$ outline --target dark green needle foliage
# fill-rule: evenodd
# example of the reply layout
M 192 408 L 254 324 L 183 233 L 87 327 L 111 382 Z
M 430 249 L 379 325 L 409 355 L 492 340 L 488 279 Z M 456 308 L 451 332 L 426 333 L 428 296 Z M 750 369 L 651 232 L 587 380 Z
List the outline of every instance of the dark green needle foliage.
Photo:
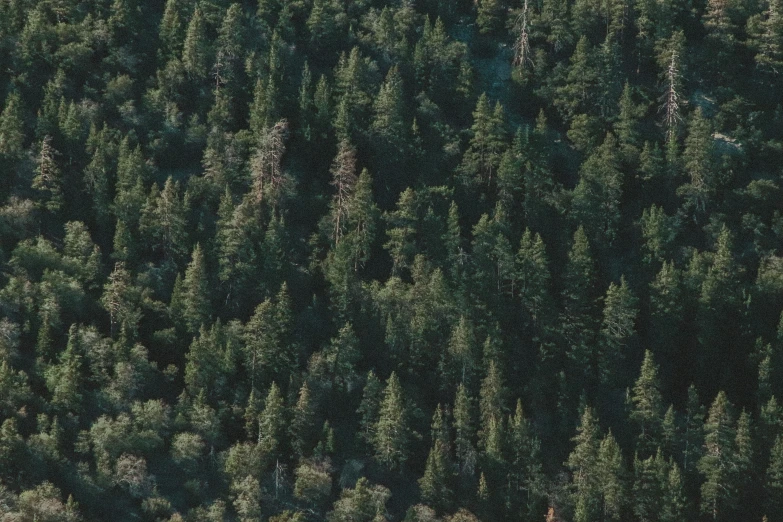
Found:
M 2 0 L 0 12 L 0 519 L 17 521 L 282 522 L 585 522 L 776 521 L 783 518 L 783 197 L 783 2 L 779 0 L 244 0 L 89 0 Z

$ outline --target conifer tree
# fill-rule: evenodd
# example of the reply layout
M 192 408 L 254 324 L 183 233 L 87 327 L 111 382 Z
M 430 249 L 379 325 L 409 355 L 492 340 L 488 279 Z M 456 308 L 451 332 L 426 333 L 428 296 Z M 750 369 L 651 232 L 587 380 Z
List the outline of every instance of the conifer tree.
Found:
M 619 160 L 617 152 L 617 142 L 613 135 L 607 134 L 605 142 L 592 153 L 582 165 L 580 172 L 580 181 L 573 193 L 573 211 L 575 219 L 585 227 L 585 231 L 591 239 L 593 243 L 600 247 L 606 248 L 610 246 L 616 237 L 618 225 L 620 221 L 620 203 L 622 195 L 622 175 L 619 169 Z
M 287 286 L 283 284 L 274 301 L 268 299 L 257 306 L 253 315 L 248 322 L 245 329 L 246 364 L 251 376 L 251 386 L 258 386 L 263 380 L 270 381 L 287 381 L 298 357 L 294 346 L 290 344 L 291 312 Z
M 532 234 L 531 229 L 526 229 L 520 241 L 520 246 L 515 259 L 515 281 L 518 288 L 513 289 L 514 293 L 518 293 L 523 305 L 534 323 L 545 320 L 550 304 L 550 296 L 549 292 L 550 276 L 546 249 L 540 234 Z
M 82 390 L 83 379 L 82 374 L 82 357 L 79 346 L 79 329 L 77 325 L 72 325 L 69 331 L 66 349 L 60 354 L 58 363 L 50 367 L 46 373 L 46 384 L 52 396 L 52 405 L 65 411 L 79 413 L 83 399 Z
M 686 512 L 687 504 L 682 477 L 679 468 L 673 460 L 670 464 L 670 468 L 664 490 L 664 497 L 661 515 L 661 522 L 676 522 L 686 517 Z
M 61 171 L 57 164 L 56 157 L 59 154 L 52 145 L 52 138 L 46 135 L 40 145 L 40 150 L 38 154 L 36 173 L 31 187 L 41 192 L 44 200 L 43 206 L 49 211 L 54 213 L 60 210 L 64 204 L 63 187 L 63 176 Z
M 374 112 L 374 117 L 371 124 L 371 128 L 379 137 L 387 142 L 395 152 L 400 153 L 406 138 L 407 126 L 404 120 L 405 110 L 404 103 L 402 79 L 396 66 L 390 69 L 373 104 Z M 389 156 L 389 160 L 395 161 L 394 156 Z
M 269 460 L 272 460 L 275 456 L 281 452 L 284 441 L 285 425 L 283 397 L 277 385 L 273 382 L 271 386 L 264 402 L 264 408 L 261 412 L 258 419 L 259 428 L 258 429 L 258 443 L 260 448 Z
M 702 512 L 711 516 L 713 520 L 723 520 L 727 518 L 737 499 L 737 483 L 734 471 L 734 462 L 736 447 L 735 441 L 736 431 L 730 411 L 731 406 L 725 394 L 722 390 L 715 398 L 704 426 L 704 454 L 699 461 L 698 468 L 704 477 L 704 481 L 701 487 L 701 508 Z
M 496 31 L 502 23 L 501 17 L 502 7 L 500 0 L 479 0 L 477 3 L 477 16 L 476 23 L 481 34 L 490 34 Z
M 591 355 L 592 351 L 590 347 L 597 326 L 595 316 L 595 268 L 588 240 L 583 227 L 579 226 L 576 231 L 565 270 L 561 297 L 563 305 L 563 311 L 560 317 L 560 322 L 563 335 L 567 344 L 567 352 L 574 365 L 583 372 L 587 372 L 591 362 Z
M 306 381 L 300 387 L 298 398 L 291 419 L 290 431 L 291 439 L 291 446 L 297 456 L 301 458 L 307 455 L 312 447 L 313 443 L 313 436 L 316 430 L 315 419 L 315 408 L 314 401 Z
M 198 243 L 192 252 L 191 261 L 186 270 L 182 284 L 181 307 L 181 312 L 186 330 L 193 335 L 197 334 L 200 327 L 208 323 L 212 313 L 212 309 L 207 268 L 204 253 Z
M 653 359 L 652 353 L 646 349 L 639 376 L 632 390 L 633 409 L 630 415 L 631 420 L 638 424 L 639 430 L 637 448 L 643 455 L 651 455 L 661 443 L 663 406 L 658 377 L 658 368 Z
M 765 511 L 772 521 L 783 513 L 783 436 L 778 435 L 775 440 L 771 451 L 769 464 L 766 471 L 764 488 L 765 490 Z
M 156 252 L 162 254 L 164 261 L 178 265 L 186 253 L 186 208 L 179 194 L 180 185 L 169 176 L 162 191 L 157 191 L 157 185 L 154 185 L 141 214 L 139 226 L 141 235 L 147 245 L 152 246 Z
M 491 359 L 487 368 L 486 374 L 481 384 L 479 405 L 481 419 L 480 442 L 482 446 L 486 447 L 489 437 L 492 423 L 500 423 L 505 417 L 506 410 L 505 397 L 507 391 L 505 387 L 500 369 L 494 359 Z
M 196 7 L 188 24 L 182 52 L 182 62 L 187 73 L 193 79 L 198 81 L 206 79 L 210 60 L 208 55 L 209 51 L 209 46 L 206 33 L 205 21 L 200 8 Z
M 601 442 L 598 451 L 598 477 L 602 494 L 603 520 L 612 521 L 619 521 L 626 503 L 625 468 L 622 453 L 619 445 L 610 431 Z
M 380 405 L 378 419 L 375 429 L 374 438 L 375 456 L 378 461 L 390 469 L 394 469 L 402 466 L 409 456 L 410 431 L 407 409 L 402 392 L 398 376 L 393 372 L 387 382 Z
M 367 375 L 366 382 L 364 387 L 362 400 L 357 411 L 360 417 L 359 424 L 360 432 L 360 436 L 366 443 L 371 444 L 373 443 L 375 431 L 378 420 L 383 391 L 381 382 L 376 376 L 374 372 L 370 370 Z
M 263 128 L 260 132 L 257 146 L 251 164 L 252 187 L 251 191 L 256 203 L 266 203 L 273 209 L 279 208 L 282 198 L 286 196 L 291 184 L 290 180 L 283 170 L 282 165 L 282 159 L 286 149 L 285 143 L 289 134 L 289 126 L 287 120 L 283 119 L 270 128 Z
M 473 116 L 472 137 L 468 148 L 463 156 L 460 172 L 467 183 L 491 184 L 501 161 L 506 145 L 505 117 L 502 105 L 497 101 L 493 112 L 488 97 L 484 92 L 479 98 Z
M 23 151 L 23 147 L 25 136 L 21 96 L 16 92 L 10 92 L 7 97 L 0 117 L 0 155 L 10 159 L 16 159 L 20 157 Z
M 471 402 L 470 398 L 464 385 L 460 384 L 456 393 L 453 410 L 455 433 L 456 431 L 455 447 L 460 473 L 463 477 L 470 477 L 475 473 L 476 457 L 476 451 L 473 443 L 473 439 L 475 432 Z
M 569 455 L 566 464 L 572 474 L 572 481 L 574 488 L 574 502 L 575 506 L 574 521 L 585 522 L 598 519 L 601 515 L 601 503 L 600 499 L 601 489 L 599 470 L 599 458 L 600 444 L 598 423 L 590 407 L 585 407 L 578 427 L 576 436 L 572 439 L 575 444 L 574 450 Z
M 779 0 L 769 0 L 766 10 L 762 13 L 762 19 L 759 24 L 759 33 L 752 43 L 756 50 L 755 60 L 758 66 L 776 76 L 780 75 L 783 70 L 783 3 Z
M 419 480 L 422 501 L 440 511 L 445 511 L 451 504 L 451 496 L 450 479 L 452 466 L 449 457 L 448 427 L 446 425 L 442 408 L 439 404 L 433 416 L 432 429 L 433 433 L 432 440 L 432 445 L 426 461 L 424 474 Z
M 703 213 L 706 209 L 707 204 L 711 199 L 717 187 L 717 182 L 715 170 L 716 166 L 713 157 L 713 142 L 711 125 L 699 106 L 695 111 L 688 125 L 688 135 L 685 141 L 685 148 L 683 152 L 683 158 L 684 166 L 690 177 L 689 183 L 682 186 L 678 189 L 678 193 L 684 196 L 697 214 Z
M 472 322 L 465 316 L 461 316 L 458 322 L 452 331 L 440 368 L 445 385 L 449 387 L 459 385 L 469 385 L 474 382 L 476 366 L 476 341 Z
M 159 51 L 160 58 L 168 60 L 176 56 L 180 55 L 182 46 L 184 42 L 185 33 L 181 17 L 183 10 L 179 0 L 167 0 L 159 29 L 159 38 L 161 42 L 161 47 Z
M 331 166 L 332 184 L 335 188 L 335 193 L 332 199 L 331 208 L 331 217 L 332 225 L 331 240 L 336 245 L 340 243 L 348 224 L 349 203 L 352 199 L 357 182 L 356 169 L 356 150 L 346 141 L 341 141 L 338 147 L 338 153 Z
M 610 382 L 624 355 L 623 348 L 634 334 L 634 324 L 638 314 L 637 301 L 631 292 L 623 276 L 619 285 L 611 283 L 604 299 L 603 321 L 600 333 L 601 344 L 600 351 L 599 368 L 602 382 Z

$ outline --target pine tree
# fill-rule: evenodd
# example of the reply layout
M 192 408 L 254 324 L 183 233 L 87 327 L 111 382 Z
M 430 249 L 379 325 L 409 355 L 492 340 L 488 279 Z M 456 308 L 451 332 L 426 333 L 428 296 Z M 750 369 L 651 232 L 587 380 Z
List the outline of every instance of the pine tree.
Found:
M 337 246 L 345 233 L 348 223 L 349 203 L 353 197 L 357 182 L 356 169 L 356 150 L 346 141 L 341 141 L 338 147 L 338 153 L 334 160 L 330 171 L 332 175 L 332 183 L 336 191 L 332 199 L 331 208 L 331 219 L 333 228 L 331 235 L 332 242 Z
M 176 266 L 180 264 L 186 253 L 186 209 L 182 200 L 179 195 L 180 185 L 169 176 L 162 191 L 158 191 L 157 185 L 154 185 L 141 214 L 139 226 L 142 239 L 158 253 L 162 254 L 164 261 L 168 263 L 172 263 Z
M 772 447 L 769 464 L 766 471 L 764 488 L 765 490 L 765 507 L 766 513 L 770 518 L 770 520 L 774 520 L 783 514 L 783 436 L 779 435 L 776 438 Z
M 275 456 L 282 453 L 285 430 L 285 421 L 284 414 L 285 410 L 282 393 L 274 381 L 271 386 L 264 402 L 264 408 L 259 415 L 258 442 L 260 448 L 269 461 L 273 460 Z
M 488 442 L 492 423 L 500 423 L 505 418 L 506 408 L 505 400 L 507 391 L 504 384 L 501 372 L 495 359 L 489 361 L 485 376 L 481 384 L 479 405 L 481 421 L 480 440 L 480 445 L 486 449 Z
M 608 383 L 613 379 L 613 375 L 624 356 L 623 348 L 629 341 L 634 334 L 634 324 L 638 314 L 637 301 L 628 287 L 623 276 L 619 286 L 611 282 L 604 301 L 603 320 L 600 335 L 601 342 L 600 351 L 599 368 L 602 382 Z
M 432 445 L 426 461 L 424 474 L 419 480 L 422 501 L 440 511 L 446 511 L 452 504 L 450 482 L 451 470 L 452 466 L 449 457 L 449 445 L 448 426 L 446 425 L 442 408 L 439 404 L 433 416 L 432 427 Z
M 251 192 L 256 203 L 265 203 L 275 210 L 279 208 L 282 200 L 290 190 L 291 182 L 282 167 L 282 158 L 286 151 L 285 143 L 289 135 L 289 126 L 287 120 L 283 119 L 270 128 L 265 127 L 260 131 L 258 142 L 251 164 L 252 187 Z
M 660 518 L 661 522 L 677 522 L 683 520 L 686 516 L 687 500 L 685 494 L 682 477 L 679 468 L 675 462 L 670 462 L 670 468 L 664 490 L 664 494 L 663 507 Z
M 603 499 L 603 520 L 610 521 L 619 521 L 626 503 L 625 480 L 625 468 L 621 448 L 610 431 L 601 442 L 598 451 L 598 478 Z
M 664 493 L 666 485 L 662 480 L 660 466 L 660 456 L 656 457 L 650 456 L 642 461 L 636 453 L 634 460 L 634 480 L 632 492 L 633 504 L 633 512 L 641 522 L 651 522 L 659 520 Z
M 521 400 L 517 400 L 515 412 L 509 419 L 508 426 L 508 433 L 511 456 L 510 462 L 511 466 L 510 478 L 512 482 L 509 492 L 512 502 L 518 503 L 522 509 L 522 515 L 526 516 L 533 513 L 544 488 L 544 477 L 539 455 L 540 443 L 533 433 L 530 423 L 524 416 Z
M 465 316 L 461 316 L 459 321 L 453 329 L 440 368 L 444 384 L 447 388 L 452 389 L 458 385 L 469 385 L 474 382 L 476 366 L 476 341 L 472 322 Z
M 256 387 L 263 381 L 274 381 L 287 382 L 291 372 L 295 366 L 297 357 L 296 347 L 290 343 L 291 313 L 291 306 L 287 286 L 283 284 L 274 301 L 268 299 L 257 306 L 253 315 L 245 327 L 245 334 L 246 364 L 251 376 L 251 386 Z
M 737 500 L 736 479 L 733 471 L 736 431 L 730 411 L 731 406 L 725 394 L 722 390 L 715 398 L 704 426 L 704 454 L 699 461 L 698 467 L 705 480 L 701 487 L 701 508 L 702 512 L 711 516 L 715 520 L 724 520 L 729 514 L 734 504 Z
M 488 97 L 484 92 L 479 98 L 473 116 L 472 136 L 468 148 L 465 152 L 459 170 L 467 183 L 491 184 L 498 168 L 507 144 L 506 139 L 505 118 L 502 105 L 497 101 L 493 112 Z
M 713 147 L 712 128 L 709 120 L 705 118 L 700 106 L 693 114 L 688 127 L 688 135 L 685 141 L 685 148 L 683 154 L 684 166 L 690 177 L 689 183 L 682 186 L 678 189 L 678 193 L 686 198 L 690 206 L 694 208 L 696 213 L 700 214 L 706 211 L 707 204 L 712 198 L 717 188 L 717 181 L 715 171 L 716 166 L 713 157 Z
M 200 8 L 197 6 L 190 20 L 188 25 L 184 42 L 181 60 L 188 75 L 195 80 L 199 81 L 206 79 L 209 66 L 209 46 L 206 33 L 205 21 Z
M 306 457 L 313 445 L 313 437 L 316 431 L 315 418 L 315 404 L 306 381 L 305 381 L 299 391 L 297 402 L 294 409 L 289 430 L 291 437 L 291 447 L 299 458 Z
M 182 319 L 189 334 L 195 335 L 201 326 L 209 323 L 212 311 L 210 288 L 208 280 L 208 273 L 204 253 L 198 243 L 192 252 L 191 261 L 186 270 L 182 285 Z
M 518 293 L 523 305 L 535 325 L 545 320 L 551 303 L 551 299 L 549 291 L 550 277 L 546 249 L 541 236 L 537 233 L 533 235 L 530 229 L 526 229 L 520 241 L 520 246 L 515 259 L 515 283 L 518 288 L 511 289 L 513 293 Z
M 662 415 L 663 407 L 658 376 L 658 367 L 655 363 L 651 352 L 646 350 L 639 376 L 633 388 L 632 400 L 634 407 L 630 415 L 631 420 L 638 424 L 639 430 L 637 445 L 637 450 L 643 455 L 652 455 L 656 448 L 660 446 L 662 441 Z
M 609 247 L 616 237 L 621 216 L 619 207 L 622 195 L 622 175 L 619 169 L 619 161 L 617 147 L 617 142 L 613 135 L 607 134 L 605 142 L 592 153 L 582 165 L 580 172 L 580 180 L 573 193 L 573 214 L 576 220 L 585 227 L 586 232 L 594 244 L 604 248 Z
M 159 52 L 161 58 L 167 60 L 180 55 L 185 37 L 185 33 L 181 19 L 181 15 L 183 10 L 179 0 L 167 0 L 159 29 L 159 38 L 161 42 L 161 46 Z
M 456 434 L 455 443 L 456 456 L 458 461 L 460 474 L 464 477 L 470 477 L 475 473 L 476 457 L 476 450 L 473 443 L 473 439 L 475 432 L 471 402 L 470 398 L 464 385 L 460 384 L 456 393 L 453 410 L 454 418 L 454 426 Z
M 760 34 L 754 39 L 753 43 L 757 53 L 754 59 L 760 68 L 777 76 L 783 72 L 783 3 L 779 0 L 770 0 L 767 4 L 767 8 L 762 15 L 763 19 L 759 23 Z
M 234 84 L 238 81 L 244 56 L 245 38 L 245 32 L 242 9 L 240 3 L 233 3 L 227 10 L 218 31 L 215 62 L 212 69 L 218 90 L 224 82 L 234 93 L 238 86 Z
M 25 139 L 23 114 L 21 98 L 18 92 L 10 92 L 7 97 L 0 118 L 0 155 L 10 159 L 16 159 L 20 157 L 23 151 L 24 139 Z
M 48 368 L 45 375 L 47 386 L 52 395 L 51 404 L 57 408 L 79 414 L 83 397 L 82 356 L 79 344 L 79 329 L 77 325 L 72 325 L 69 331 L 67 347 L 60 355 L 58 363 Z
M 375 436 L 375 430 L 377 425 L 383 391 L 381 382 L 376 376 L 374 372 L 370 370 L 367 375 L 366 382 L 364 387 L 362 400 L 357 411 L 360 417 L 359 424 L 360 431 L 359 436 L 368 444 L 372 444 Z
M 698 463 L 703 454 L 704 438 L 704 408 L 700 402 L 696 388 L 693 384 L 688 388 L 687 405 L 686 403 L 685 431 L 683 435 L 683 470 L 684 478 L 688 481 L 695 480 L 695 473 L 698 467 Z
M 587 114 L 593 98 L 598 78 L 598 71 L 594 63 L 594 52 L 587 38 L 583 35 L 578 41 L 571 58 L 564 84 L 559 86 L 555 90 L 553 102 L 567 122 L 571 122 L 578 114 Z
M 408 127 L 404 120 L 405 112 L 402 79 L 396 66 L 393 66 L 389 71 L 373 104 L 374 116 L 371 125 L 371 130 L 388 143 L 392 148 L 393 153 L 399 154 L 402 150 L 405 141 Z M 396 157 L 389 155 L 388 160 L 394 161 Z
M 579 226 L 576 231 L 564 273 L 561 298 L 563 305 L 563 311 L 560 317 L 561 330 L 567 345 L 568 355 L 575 367 L 582 372 L 588 372 L 592 362 L 592 351 L 590 347 L 597 327 L 595 317 L 595 266 L 590 249 L 590 245 L 583 227 Z
M 637 106 L 634 102 L 634 90 L 626 80 L 619 102 L 619 112 L 617 120 L 614 125 L 614 129 L 618 139 L 621 154 L 623 159 L 626 164 L 634 164 L 638 159 L 640 153 L 639 148 L 640 143 L 639 120 L 644 114 L 645 107 L 641 106 Z
M 599 519 L 601 507 L 600 495 L 601 489 L 599 470 L 599 455 L 600 447 L 598 422 L 590 407 L 585 407 L 578 427 L 576 436 L 572 439 L 576 445 L 565 463 L 572 474 L 572 482 L 574 486 L 574 502 L 576 506 L 574 520 L 578 522 L 586 522 Z
M 501 16 L 502 10 L 502 6 L 500 0 L 479 0 L 477 3 L 477 16 L 476 23 L 481 34 L 489 34 L 493 33 L 501 26 L 502 22 Z
M 64 204 L 63 187 L 63 177 L 55 158 L 59 153 L 52 147 L 52 137 L 46 136 L 40 144 L 40 152 L 38 153 L 36 173 L 32 181 L 32 187 L 41 193 L 44 200 L 43 206 L 49 211 L 54 213 L 60 210 Z
M 408 423 L 407 407 L 403 398 L 398 376 L 393 372 L 387 382 L 380 405 L 378 419 L 374 435 L 375 456 L 378 461 L 390 469 L 401 467 L 408 458 L 409 454 L 410 429 Z

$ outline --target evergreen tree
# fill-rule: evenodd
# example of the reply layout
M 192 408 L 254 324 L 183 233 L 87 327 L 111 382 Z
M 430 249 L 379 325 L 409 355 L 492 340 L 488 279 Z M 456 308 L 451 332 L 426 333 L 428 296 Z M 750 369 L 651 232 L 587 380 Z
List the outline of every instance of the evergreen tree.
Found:
M 603 520 L 612 521 L 620 520 L 626 500 L 625 483 L 625 468 L 620 447 L 610 431 L 601 442 L 598 451 L 598 478 L 602 495 Z
M 393 372 L 387 382 L 380 405 L 378 418 L 373 439 L 376 459 L 388 468 L 393 469 L 402 466 L 409 456 L 410 431 L 407 409 L 402 392 L 398 376 Z
M 359 435 L 367 444 L 372 444 L 375 437 L 375 431 L 378 421 L 383 390 L 380 380 L 376 377 L 374 372 L 370 370 L 367 376 L 361 403 L 357 412 L 360 416 L 360 431 Z
M 598 423 L 590 407 L 586 407 L 581 417 L 576 436 L 572 440 L 576 444 L 565 463 L 572 474 L 572 482 L 574 490 L 573 500 L 575 506 L 574 521 L 585 522 L 598 519 L 601 515 L 601 485 L 599 471 L 599 460 L 600 444 Z
M 583 164 L 580 171 L 580 180 L 573 194 L 573 211 L 575 219 L 584 226 L 588 235 L 595 244 L 605 248 L 611 245 L 616 237 L 618 225 L 620 221 L 620 203 L 622 195 L 622 175 L 619 169 L 617 150 L 617 140 L 609 133 L 604 142 Z
M 201 326 L 209 323 L 212 311 L 209 283 L 207 279 L 208 272 L 204 255 L 201 247 L 197 244 L 192 253 L 191 261 L 186 270 L 181 289 L 180 303 L 175 303 L 172 297 L 172 305 L 176 311 L 180 312 L 185 328 L 190 334 L 195 335 Z
M 284 443 L 285 424 L 284 411 L 284 404 L 282 395 L 277 385 L 273 382 L 264 402 L 264 408 L 260 413 L 258 421 L 259 447 L 270 461 L 278 454 L 282 453 L 282 447 Z
M 765 482 L 765 507 L 766 513 L 772 521 L 778 516 L 783 513 L 783 436 L 778 435 L 772 447 L 769 464 L 766 471 Z
M 291 419 L 290 431 L 292 448 L 299 458 L 306 456 L 309 452 L 312 446 L 312 439 L 315 432 L 315 409 L 314 400 L 310 392 L 306 381 L 300 388 L 298 398 Z
M 634 406 L 630 416 L 631 420 L 638 424 L 639 430 L 637 449 L 644 455 L 652 455 L 656 448 L 660 446 L 662 441 L 662 415 L 663 407 L 658 376 L 658 368 L 653 359 L 652 353 L 646 349 L 639 376 L 633 388 L 632 401 Z
M 42 193 L 42 197 L 44 200 L 44 208 L 51 212 L 58 212 L 62 207 L 64 202 L 63 191 L 63 176 L 61 171 L 57 164 L 56 157 L 59 153 L 52 146 L 52 140 L 50 136 L 46 136 L 40 144 L 40 150 L 38 154 L 36 174 L 32 181 L 32 188 Z
M 602 382 L 609 382 L 613 379 L 613 375 L 623 358 L 623 348 L 634 334 L 634 324 L 638 314 L 637 301 L 628 287 L 624 277 L 622 276 L 620 286 L 611 283 L 604 300 L 603 322 L 600 333 L 601 345 L 600 350 L 599 369 Z
M 21 96 L 16 92 L 11 92 L 6 98 L 4 107 L 0 116 L 0 155 L 10 159 L 16 159 L 21 156 L 25 139 L 23 114 Z
M 759 28 L 758 35 L 752 40 L 752 44 L 756 50 L 755 60 L 759 67 L 760 67 L 776 76 L 780 74 L 783 69 L 783 37 L 783 6 L 780 0 L 769 0 L 766 10 L 762 13 L 762 18 L 759 22 Z M 751 22 L 749 19 L 749 27 Z
M 67 348 L 60 354 L 58 363 L 48 369 L 45 376 L 47 386 L 52 395 L 51 401 L 53 406 L 64 411 L 68 411 L 78 414 L 81 408 L 81 404 L 83 399 L 82 390 L 83 379 L 82 374 L 82 357 L 79 346 L 79 328 L 73 324 L 69 330 Z
M 287 286 L 283 284 L 274 301 L 268 299 L 257 306 L 253 315 L 245 327 L 245 335 L 246 364 L 251 376 L 251 386 L 256 387 L 263 381 L 287 381 L 296 363 L 297 355 L 295 347 L 290 344 L 291 312 Z
M 472 135 L 469 146 L 464 155 L 460 169 L 461 173 L 467 183 L 491 184 L 501 161 L 506 144 L 505 118 L 503 108 L 498 101 L 493 112 L 488 98 L 485 93 L 479 97 L 473 117 Z
M 588 240 L 583 227 L 580 226 L 576 231 L 563 278 L 562 292 L 561 296 L 563 309 L 560 319 L 561 330 L 567 345 L 567 352 L 575 367 L 579 368 L 581 372 L 588 372 L 591 364 L 592 356 L 591 344 L 595 335 L 596 324 L 595 313 L 595 268 Z
M 446 425 L 442 408 L 439 404 L 434 414 L 432 424 L 432 445 L 426 461 L 424 474 L 419 480 L 422 501 L 439 510 L 447 510 L 451 504 L 450 476 L 452 467 L 449 456 L 449 442 L 448 429 Z
M 454 425 L 456 434 L 455 443 L 456 456 L 458 461 L 460 474 L 464 477 L 470 477 L 475 473 L 476 457 L 476 450 L 473 441 L 475 431 L 472 411 L 471 400 L 464 385 L 460 384 L 456 393 L 453 410 L 454 414 Z
M 686 517 L 686 510 L 687 506 L 683 482 L 679 468 L 675 462 L 671 462 L 666 484 L 662 511 L 661 516 L 661 522 L 675 522 Z
M 701 108 L 697 108 L 689 122 L 688 135 L 685 141 L 685 149 L 683 153 L 684 166 L 690 177 L 690 182 L 680 187 L 677 192 L 685 197 L 689 204 L 697 214 L 703 213 L 706 209 L 707 204 L 712 198 L 717 187 L 717 182 L 715 170 L 716 166 L 713 159 L 713 141 L 711 124 L 704 116 Z
M 200 81 L 206 79 L 210 62 L 209 53 L 209 46 L 206 31 L 206 23 L 204 19 L 200 8 L 196 7 L 188 24 L 182 52 L 182 56 L 181 60 L 188 75 L 196 81 Z
M 734 469 L 734 462 L 736 447 L 735 443 L 736 431 L 730 411 L 731 406 L 725 394 L 722 390 L 715 398 L 704 426 L 704 454 L 699 461 L 698 467 L 704 478 L 704 482 L 701 487 L 701 506 L 702 512 L 709 515 L 715 520 L 725 520 L 729 515 L 734 504 L 737 500 L 737 484 Z

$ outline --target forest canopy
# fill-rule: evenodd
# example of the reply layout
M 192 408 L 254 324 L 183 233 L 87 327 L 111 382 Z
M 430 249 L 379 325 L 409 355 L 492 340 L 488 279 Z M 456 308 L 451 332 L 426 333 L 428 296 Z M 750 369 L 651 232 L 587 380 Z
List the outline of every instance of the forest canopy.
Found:
M 623 522 L 783 521 L 783 0 L 226 0 L 0 0 L 0 521 L 299 522 Z

